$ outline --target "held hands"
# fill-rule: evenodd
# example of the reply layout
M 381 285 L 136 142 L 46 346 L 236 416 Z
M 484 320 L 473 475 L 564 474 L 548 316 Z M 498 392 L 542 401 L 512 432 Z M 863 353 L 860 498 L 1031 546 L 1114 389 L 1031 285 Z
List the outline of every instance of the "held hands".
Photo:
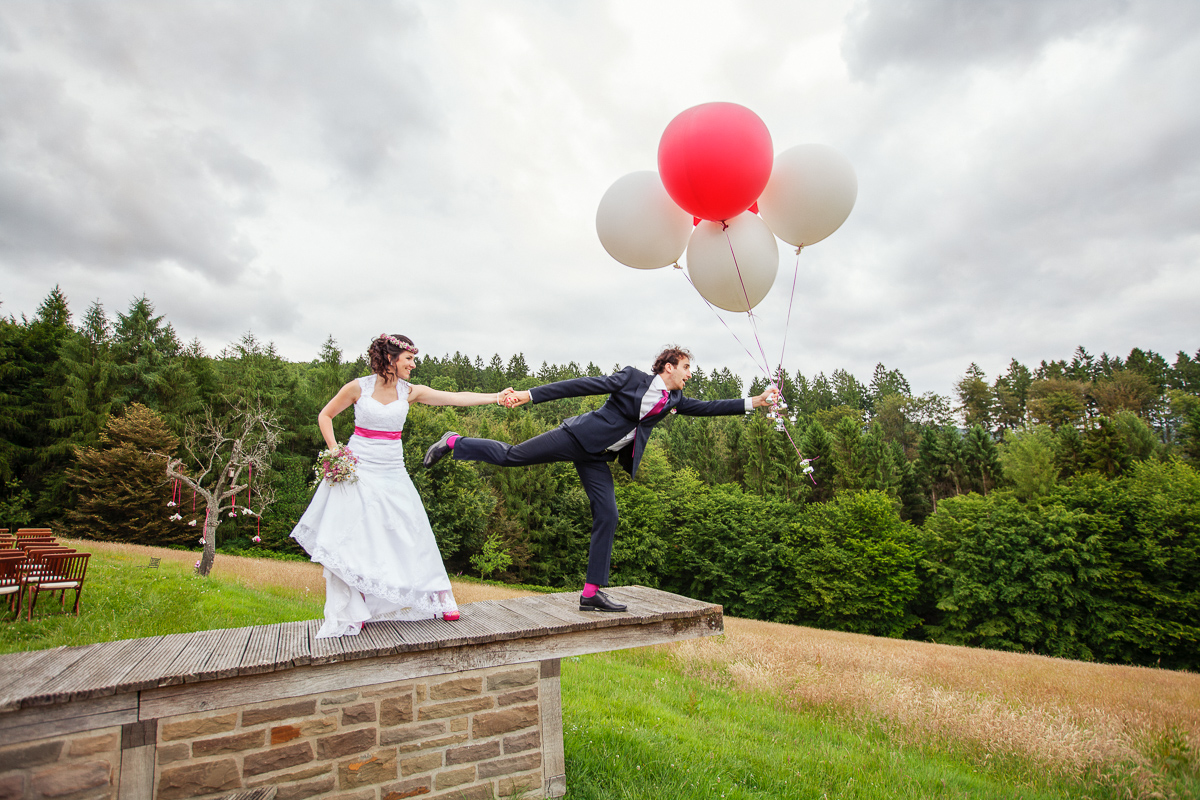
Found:
M 497 403 L 508 408 L 515 408 L 530 402 L 531 398 L 529 391 L 517 391 L 510 387 L 505 389 L 497 395 Z

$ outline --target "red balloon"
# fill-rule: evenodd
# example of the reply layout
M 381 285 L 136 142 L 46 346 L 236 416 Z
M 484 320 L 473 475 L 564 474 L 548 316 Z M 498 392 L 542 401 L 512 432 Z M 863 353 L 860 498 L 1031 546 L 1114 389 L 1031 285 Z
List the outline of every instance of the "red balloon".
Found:
M 684 210 L 703 219 L 717 221 L 729 219 L 748 209 L 758 198 L 770 177 L 773 161 L 773 147 L 768 128 L 754 112 L 738 104 L 723 102 L 713 102 L 692 107 L 679 114 L 669 123 L 662 136 L 658 151 L 658 167 L 662 182 L 669 196 Z

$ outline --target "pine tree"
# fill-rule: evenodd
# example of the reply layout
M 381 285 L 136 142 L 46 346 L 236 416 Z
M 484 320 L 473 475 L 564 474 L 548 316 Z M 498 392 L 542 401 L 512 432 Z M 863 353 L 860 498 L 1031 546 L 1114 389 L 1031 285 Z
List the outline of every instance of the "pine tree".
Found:
M 147 455 L 152 451 L 173 453 L 180 443 L 160 415 L 143 405 L 135 403 L 127 407 L 123 416 L 112 416 L 101 431 L 97 447 L 80 447 L 68 483 L 79 497 L 75 507 L 67 511 L 64 522 L 67 534 L 79 538 L 160 546 L 190 543 L 194 532 L 170 519 L 171 486 L 161 466 Z

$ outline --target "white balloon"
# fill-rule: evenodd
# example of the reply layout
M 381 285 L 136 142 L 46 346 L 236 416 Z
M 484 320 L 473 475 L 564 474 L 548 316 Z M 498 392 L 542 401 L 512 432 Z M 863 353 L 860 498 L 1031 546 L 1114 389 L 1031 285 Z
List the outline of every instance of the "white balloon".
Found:
M 758 202 L 759 212 L 774 234 L 784 241 L 796 246 L 807 246 L 823 240 L 843 224 L 855 204 L 858 186 L 855 171 L 848 159 L 833 148 L 820 144 L 803 144 L 788 149 L 775 158 L 771 176 Z
M 687 247 L 687 269 L 692 282 L 699 293 L 712 304 L 729 311 L 749 311 L 766 296 L 774 282 L 779 264 L 778 246 L 774 235 L 766 223 L 753 213 L 747 211 L 727 221 L 728 228 L 724 230 L 720 222 L 702 221 L 693 232 Z
M 668 195 L 656 171 L 640 171 L 628 174 L 614 182 L 601 199 L 596 216 L 596 228 L 601 243 L 612 257 L 623 264 L 640 269 L 655 269 L 675 263 L 683 253 L 692 229 L 692 216 L 680 208 Z

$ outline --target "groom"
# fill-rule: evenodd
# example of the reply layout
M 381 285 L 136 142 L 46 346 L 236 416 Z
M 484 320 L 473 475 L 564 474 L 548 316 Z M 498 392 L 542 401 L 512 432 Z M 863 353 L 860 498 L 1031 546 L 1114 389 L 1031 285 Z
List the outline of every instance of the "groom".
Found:
M 634 477 L 653 427 L 671 411 L 694 416 L 737 415 L 769 403 L 775 390 L 769 389 L 757 397 L 733 400 L 702 401 L 684 397 L 682 390 L 692 374 L 689 351 L 669 346 L 654 361 L 651 375 L 629 366 L 614 375 L 565 380 L 511 394 L 506 402 L 510 407 L 594 394 L 610 394 L 607 402 L 599 409 L 565 420 L 559 427 L 514 446 L 493 440 L 463 437 L 448 431 L 427 451 L 423 463 L 428 468 L 452 451 L 456 460 L 479 461 L 501 466 L 519 466 L 566 461 L 573 462 L 590 502 L 593 520 L 585 587 L 579 601 L 580 610 L 625 611 L 627 607 L 612 600 L 598 588 L 607 585 L 612 550 L 618 517 L 613 478 L 607 462 L 615 460 Z

